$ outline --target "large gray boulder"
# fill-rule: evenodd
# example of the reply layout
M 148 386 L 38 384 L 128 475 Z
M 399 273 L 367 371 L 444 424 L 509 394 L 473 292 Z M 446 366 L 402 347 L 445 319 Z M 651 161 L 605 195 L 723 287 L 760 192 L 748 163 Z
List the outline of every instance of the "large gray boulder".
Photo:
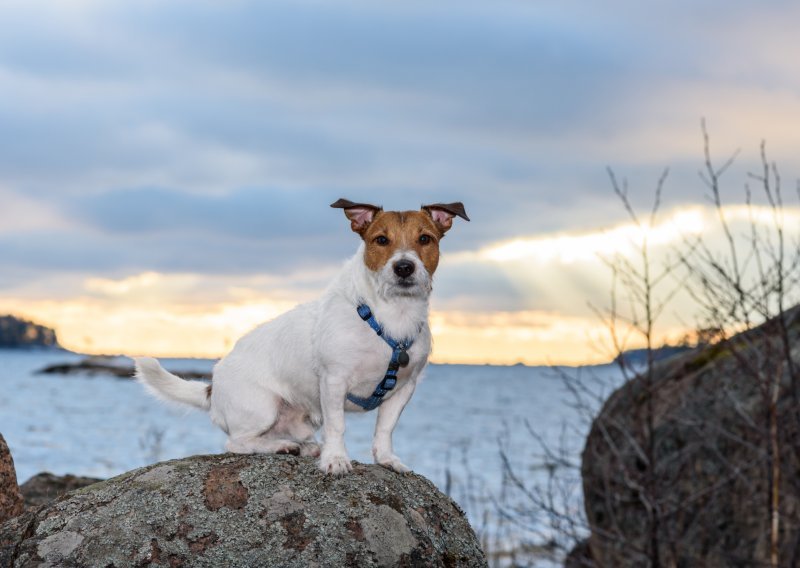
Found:
M 777 319 L 726 341 L 657 363 L 651 383 L 642 375 L 612 393 L 592 425 L 581 460 L 586 513 L 592 536 L 571 557 L 572 566 L 652 566 L 656 549 L 661 566 L 768 566 L 776 560 L 779 566 L 800 566 L 800 377 L 791 378 L 790 370 L 800 371 L 800 307 L 787 312 L 788 335 L 784 343 Z M 784 347 L 790 348 L 792 365 Z
M 356 464 L 352 474 L 339 478 L 323 476 L 312 459 L 291 456 L 226 454 L 194 457 L 155 464 L 75 491 L 36 511 L 18 517 L 0 526 L 0 566 L 300 566 L 486 566 L 486 562 L 474 533 L 461 510 L 426 479 L 416 474 L 398 474 L 378 466 Z

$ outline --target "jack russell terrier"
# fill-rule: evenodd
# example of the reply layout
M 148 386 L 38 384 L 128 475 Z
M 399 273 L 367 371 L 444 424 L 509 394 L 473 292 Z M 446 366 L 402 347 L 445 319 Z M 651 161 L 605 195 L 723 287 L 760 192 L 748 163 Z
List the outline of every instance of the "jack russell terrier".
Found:
M 469 221 L 462 203 L 425 205 L 418 211 L 382 211 L 382 207 L 339 199 L 330 207 L 343 209 L 353 231 L 359 234 L 363 242 L 320 298 L 299 306 L 252 330 L 238 341 L 232 351 L 214 366 L 212 384 L 184 380 L 164 370 L 154 358 L 136 358 L 136 378 L 158 397 L 207 410 L 213 422 L 228 434 L 226 450 L 237 453 L 283 453 L 319 457 L 319 468 L 327 474 L 340 475 L 353 470 L 344 444 L 344 411 L 366 411 L 379 408 L 372 449 L 375 462 L 400 473 L 410 471 L 393 452 L 391 436 L 401 413 L 410 399 L 430 354 L 431 340 L 428 316 L 432 277 L 439 261 L 439 241 L 451 227 L 455 215 Z M 324 430 L 324 444 L 321 451 L 314 434 L 322 426 Z

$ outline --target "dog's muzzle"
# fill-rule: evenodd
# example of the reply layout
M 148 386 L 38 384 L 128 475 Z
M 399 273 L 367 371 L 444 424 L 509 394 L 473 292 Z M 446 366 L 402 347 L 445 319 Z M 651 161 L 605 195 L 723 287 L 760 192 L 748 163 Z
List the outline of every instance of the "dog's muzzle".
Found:
M 381 279 L 386 288 L 386 292 L 390 295 L 409 297 L 425 296 L 430 290 L 430 278 L 424 266 L 412 255 L 399 254 L 384 266 L 381 272 Z

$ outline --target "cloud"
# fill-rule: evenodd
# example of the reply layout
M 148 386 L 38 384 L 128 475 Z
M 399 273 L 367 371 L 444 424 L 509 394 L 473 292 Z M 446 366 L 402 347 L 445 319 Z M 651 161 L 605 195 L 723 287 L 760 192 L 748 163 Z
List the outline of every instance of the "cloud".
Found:
M 169 356 L 174 355 L 205 357 L 222 355 L 233 346 L 233 342 L 259 324 L 291 308 L 293 303 L 263 299 L 259 301 L 220 304 L 199 309 L 177 309 L 161 302 L 145 305 L 112 304 L 89 298 L 76 298 L 59 302 L 43 300 L 20 303 L 16 300 L 0 297 L 0 311 L 10 311 L 57 327 L 60 342 L 65 348 L 87 353 Z
M 164 272 L 191 272 L 213 274 L 285 274 L 300 269 L 333 269 L 356 251 L 356 236 L 346 235 L 343 242 L 322 237 L 301 241 L 227 239 L 217 235 L 182 234 L 167 236 L 152 233 L 136 237 L 123 237 L 93 233 L 38 232 L 31 234 L 0 237 L 0 266 L 4 276 L 8 278 L 15 272 L 22 278 L 30 277 L 33 270 L 37 278 L 50 278 L 56 288 L 61 274 L 95 274 L 124 275 L 133 272 L 152 270 Z
M 436 292 L 443 291 L 442 297 L 434 300 L 436 309 L 478 313 L 485 310 L 554 311 L 566 317 L 591 317 L 594 309 L 602 310 L 608 305 L 612 286 L 612 273 L 608 263 L 626 262 L 629 271 L 642 270 L 641 247 L 646 238 L 653 279 L 676 260 L 679 254 L 687 254 L 696 238 L 702 238 L 708 250 L 722 258 L 727 258 L 728 246 L 714 209 L 694 206 L 661 211 L 655 224 L 622 222 L 581 232 L 561 232 L 553 234 L 522 235 L 513 239 L 491 243 L 477 249 L 444 256 L 436 281 Z M 746 261 L 752 221 L 758 230 L 761 244 L 777 245 L 774 231 L 776 220 L 783 228 L 787 253 L 800 244 L 800 207 L 787 205 L 778 218 L 770 207 L 732 205 L 723 207 L 723 214 L 739 247 L 741 265 L 747 267 L 747 278 L 756 278 L 754 261 Z M 653 290 L 656 303 L 681 288 L 664 317 L 668 326 L 692 326 L 698 309 L 686 291 L 682 268 L 678 267 Z
M 623 224 L 626 214 L 613 197 L 605 166 L 629 181 L 631 202 L 647 209 L 662 168 L 672 167 L 664 192 L 665 210 L 704 204 L 707 191 L 696 176 L 703 163 L 699 118 L 708 118 L 713 154 L 719 165 L 740 146 L 743 153 L 724 178 L 726 203 L 743 203 L 747 172 L 758 170 L 761 139 L 788 181 L 799 138 L 795 38 L 800 7 L 784 0 L 757 7 L 745 1 L 638 3 L 631 0 L 540 2 L 497 1 L 373 3 L 362 0 L 114 2 L 83 0 L 55 5 L 40 0 L 12 1 L 4 5 L 0 28 L 0 290 L 26 297 L 84 293 L 83 280 L 122 282 L 144 273 L 275 278 L 309 270 L 329 273 L 355 249 L 355 238 L 328 204 L 339 196 L 404 209 L 435 201 L 464 201 L 474 222 L 459 224 L 443 243 L 445 261 L 437 277 L 437 309 L 456 312 L 561 310 L 577 318 L 588 300 L 597 301 L 606 283 L 590 257 L 604 241 L 600 229 Z M 559 255 L 559 260 L 525 256 L 530 250 Z
M 67 348 L 88 353 L 108 353 L 201 356 L 221 356 L 232 347 L 234 341 L 257 325 L 286 311 L 300 302 L 312 299 L 331 277 L 328 272 L 311 270 L 278 276 L 250 275 L 220 277 L 201 273 L 173 273 L 145 272 L 121 278 L 67 278 L 65 296 L 53 297 L 48 294 L 31 294 L 27 288 L 0 295 L 0 313 L 13 313 L 57 328 L 60 343 Z
M 138 234 L 191 232 L 258 240 L 284 238 L 288 246 L 293 238 L 301 240 L 322 235 L 329 236 L 335 218 L 339 225 L 344 225 L 340 214 L 327 206 L 336 199 L 331 191 L 304 191 L 236 190 L 224 196 L 209 196 L 158 188 L 123 189 L 98 195 L 70 199 L 63 204 L 71 215 L 107 233 Z
M 652 225 L 646 220 L 640 224 L 630 223 L 595 232 L 539 237 L 524 237 L 488 246 L 479 251 L 477 255 L 480 260 L 501 263 L 521 261 L 529 261 L 544 264 L 555 262 L 569 265 L 578 262 L 594 261 L 600 258 L 607 258 L 617 254 L 631 256 L 638 253 L 645 244 L 656 247 L 673 244 L 701 233 L 707 226 L 707 215 L 699 208 L 674 211 L 664 220 Z
M 623 175 L 642 175 L 650 184 L 663 166 L 691 162 L 690 178 L 700 160 L 699 116 L 708 115 L 723 140 L 746 144 L 764 137 L 793 142 L 785 125 L 800 112 L 787 94 L 794 92 L 793 58 L 776 49 L 793 32 L 785 2 L 754 12 L 744 3 L 647 7 L 616 1 L 614 10 L 581 2 L 524 4 L 519 2 L 380 5 L 344 0 L 340 2 L 120 3 L 84 2 L 43 17 L 40 2 L 14 3 L 0 23 L 0 79 L 4 86 L 4 132 L 0 137 L 0 180 L 39 196 L 100 194 L 132 187 L 164 187 L 187 193 L 223 196 L 251 187 L 298 189 L 338 187 L 352 192 L 390 195 L 407 190 L 419 201 L 442 193 L 479 204 L 494 231 L 516 230 L 532 220 L 546 224 L 559 209 L 594 211 L 597 194 L 608 194 L 603 167 L 612 163 Z M 682 177 L 672 190 L 684 198 L 703 199 Z M 764 109 L 758 114 L 740 112 L 743 105 Z M 761 41 L 760 29 L 771 29 L 769 42 Z
M 69 222 L 68 216 L 62 213 L 55 204 L 36 199 L 32 199 L 12 190 L 0 186 L 0 235 L 18 235 L 37 231 L 53 229 L 68 230 L 74 227 L 74 223 Z
M 602 259 L 623 258 L 634 269 L 639 267 L 639 247 L 647 236 L 653 274 L 660 272 L 667 258 L 686 248 L 685 242 L 701 234 L 710 251 L 723 251 L 726 246 L 712 210 L 695 208 L 666 211 L 655 225 L 638 227 L 628 222 L 578 234 L 524 235 L 509 241 L 500 241 L 472 251 L 445 255 L 436 275 L 432 322 L 436 339 L 436 362 L 556 363 L 571 364 L 609 360 L 611 352 L 607 339 L 607 326 L 593 312 L 591 305 L 603 312 L 611 291 L 611 272 Z M 224 353 L 243 332 L 300 302 L 316 298 L 335 272 L 337 263 L 280 269 L 263 265 L 254 270 L 233 270 L 226 274 L 215 273 L 218 268 L 178 272 L 172 259 L 169 273 L 150 270 L 114 278 L 93 276 L 61 278 L 60 297 L 51 300 L 46 287 L 25 285 L 0 296 L 0 308 L 56 325 L 67 346 L 85 351 L 196 355 Z M 696 309 L 686 294 L 678 294 L 658 325 L 657 340 L 682 336 L 695 323 Z M 722 211 L 737 239 L 748 240 L 751 219 L 761 229 L 775 226 L 774 212 L 768 208 L 731 206 Z M 796 246 L 800 224 L 800 209 L 788 206 L 777 220 L 783 224 L 788 245 Z M 655 287 L 654 302 L 668 296 L 682 280 L 679 275 Z M 627 347 L 640 346 L 640 337 L 633 333 Z M 153 241 L 144 250 L 160 249 Z
M 90 277 L 84 279 L 81 285 L 83 296 L 109 304 L 134 304 L 143 306 L 165 304 L 183 309 L 202 309 L 208 305 L 270 300 L 292 304 L 309 300 L 318 295 L 319 287 L 328 281 L 331 275 L 327 270 L 311 270 L 273 276 L 263 275 L 216 276 L 197 273 L 162 273 L 149 271 L 118 279 Z
M 564 15 L 531 10 L 506 2 L 499 12 L 474 5 L 459 11 L 415 5 L 391 8 L 348 2 L 336 5 L 299 3 L 238 3 L 223 7 L 211 4 L 84 6 L 81 18 L 67 18 L 65 28 L 52 34 L 30 33 L 54 27 L 50 19 L 39 20 L 23 9 L 8 21 L 18 26 L 2 40 L 7 50 L 0 69 L 10 87 L 7 121 L 10 134 L 1 165 L 4 176 L 40 191 L 60 178 L 60 191 L 106 190 L 135 185 L 158 185 L 219 193 L 269 180 L 272 186 L 320 185 L 336 178 L 339 184 L 380 189 L 485 186 L 494 175 L 530 177 L 530 157 L 508 147 L 508 141 L 529 139 L 531 131 L 549 135 L 566 127 L 563 109 L 569 106 L 570 121 L 587 120 L 595 113 L 580 106 L 582 92 L 591 91 L 597 99 L 605 84 L 608 58 L 601 44 L 586 46 L 578 32 L 563 28 Z M 48 168 L 34 170 L 34 154 L 47 156 Z M 499 143 L 497 151 L 487 152 L 487 143 Z

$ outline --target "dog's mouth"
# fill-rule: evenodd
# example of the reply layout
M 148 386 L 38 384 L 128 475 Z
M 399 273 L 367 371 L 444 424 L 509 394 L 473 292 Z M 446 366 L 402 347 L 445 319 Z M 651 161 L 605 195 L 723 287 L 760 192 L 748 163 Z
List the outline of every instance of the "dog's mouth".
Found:
M 377 283 L 387 296 L 402 297 L 408 298 L 413 297 L 426 297 L 430 291 L 430 278 L 423 266 L 418 261 L 402 257 L 395 259 L 390 259 L 376 275 Z
M 419 296 L 425 293 L 424 287 L 418 279 L 414 278 L 410 278 L 398 278 L 395 282 L 393 288 L 394 294 L 398 296 Z

